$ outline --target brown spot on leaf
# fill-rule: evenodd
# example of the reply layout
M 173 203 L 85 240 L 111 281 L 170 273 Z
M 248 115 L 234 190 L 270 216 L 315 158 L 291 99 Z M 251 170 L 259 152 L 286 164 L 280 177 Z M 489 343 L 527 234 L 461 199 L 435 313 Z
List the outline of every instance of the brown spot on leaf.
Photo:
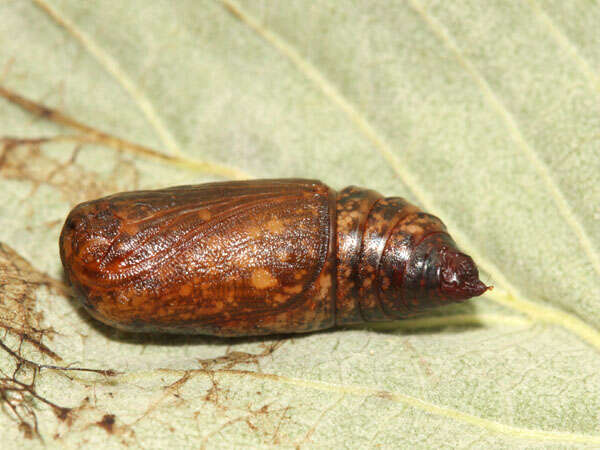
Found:
M 116 421 L 116 416 L 112 414 L 105 414 L 100 421 L 96 422 L 97 425 L 102 428 L 106 430 L 107 433 L 112 434 L 114 430 L 113 429 L 114 426 Z
M 17 369 L 9 375 L 0 371 L 0 409 L 17 422 L 19 428 L 26 438 L 40 437 L 38 426 L 37 409 L 42 405 L 51 409 L 57 419 L 70 426 L 76 417 L 73 408 L 61 406 L 49 398 L 37 392 L 36 387 L 37 375 L 44 370 L 51 370 L 66 374 L 76 371 L 94 373 L 105 377 L 116 375 L 116 371 L 91 369 L 43 364 L 44 358 L 62 362 L 61 357 L 49 347 L 46 341 L 50 341 L 55 333 L 54 329 L 43 326 L 41 313 L 36 308 L 36 290 L 42 286 L 57 294 L 70 297 L 72 291 L 61 282 L 37 270 L 24 258 L 6 244 L 0 242 L 0 329 L 4 332 L 0 344 L 0 351 L 7 354 L 15 360 Z M 31 351 L 31 359 L 25 358 L 21 352 L 26 349 Z M 9 346 L 8 342 L 14 341 L 15 337 L 19 344 Z M 27 383 L 21 380 L 27 378 Z M 9 340 L 3 338 L 9 336 Z

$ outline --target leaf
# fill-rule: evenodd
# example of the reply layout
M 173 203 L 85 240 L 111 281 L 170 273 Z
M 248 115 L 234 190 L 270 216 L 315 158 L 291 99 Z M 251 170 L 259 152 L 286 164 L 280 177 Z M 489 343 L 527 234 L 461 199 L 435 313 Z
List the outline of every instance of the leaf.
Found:
M 3 446 L 20 448 L 28 436 L 30 445 L 180 447 L 487 447 L 598 446 L 600 415 L 600 150 L 600 6 L 591 1 L 461 2 L 265 2 L 236 1 L 176 2 L 37 0 L 1 2 L 0 66 L 0 194 L 0 326 L 3 330 L 0 353 Z M 96 323 L 80 310 L 63 285 L 56 240 L 67 212 L 76 202 L 122 190 L 247 177 L 316 177 L 337 188 L 355 184 L 406 197 L 443 219 L 458 242 L 478 263 L 495 289 L 482 299 L 438 311 L 433 315 L 383 326 L 361 327 L 278 339 L 222 340 L 206 337 L 126 336 Z

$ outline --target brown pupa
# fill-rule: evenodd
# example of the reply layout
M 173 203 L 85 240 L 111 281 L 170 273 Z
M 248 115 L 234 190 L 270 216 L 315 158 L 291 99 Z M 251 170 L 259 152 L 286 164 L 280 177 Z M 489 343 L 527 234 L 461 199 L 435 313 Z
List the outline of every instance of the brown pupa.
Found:
M 401 319 L 432 307 L 465 300 L 482 294 L 488 289 L 478 278 L 478 271 L 472 259 L 459 251 L 440 220 L 397 197 L 384 197 L 375 191 L 351 186 L 337 192 L 319 181 L 299 179 L 275 179 L 216 183 L 120 193 L 77 205 L 68 215 L 60 237 L 60 254 L 68 279 L 83 296 L 83 304 L 93 317 L 107 324 L 129 331 L 243 336 L 306 332 L 342 325 Z

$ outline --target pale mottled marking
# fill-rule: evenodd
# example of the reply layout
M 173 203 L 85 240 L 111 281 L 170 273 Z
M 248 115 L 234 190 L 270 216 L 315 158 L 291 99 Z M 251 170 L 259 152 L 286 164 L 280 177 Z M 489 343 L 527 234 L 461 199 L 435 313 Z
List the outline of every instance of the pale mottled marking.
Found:
M 260 237 L 262 234 L 262 230 L 259 228 L 255 226 L 252 226 L 247 228 L 247 232 L 248 236 L 252 239 L 256 239 Z
M 405 231 L 410 234 L 420 234 L 424 231 L 423 230 L 422 226 L 413 224 L 409 224 L 409 225 L 403 227 L 403 231 Z
M 282 294 L 277 294 L 273 296 L 273 300 L 277 303 L 282 304 L 286 302 L 289 298 L 290 297 Z
M 291 294 L 297 294 L 303 291 L 303 287 L 301 284 L 297 284 L 292 286 L 284 287 L 284 291 Z
M 277 254 L 278 259 L 283 262 L 286 262 L 289 258 L 291 256 L 287 249 L 283 248 L 278 251 Z
M 216 311 L 220 311 L 225 309 L 225 306 L 223 302 L 221 301 L 219 301 L 215 303 L 214 310 Z
M 278 280 L 272 276 L 272 274 L 267 270 L 263 268 L 253 270 L 251 278 L 251 282 L 254 287 L 258 289 L 266 289 L 274 287 L 278 285 Z
M 185 296 L 189 296 L 192 292 L 192 286 L 188 284 L 184 285 L 179 289 L 179 291 L 180 295 Z
M 320 298 L 326 298 L 332 285 L 332 282 L 331 275 L 327 274 L 328 275 L 322 274 L 318 280 L 319 285 L 320 283 L 320 288 L 319 292 Z
M 299 280 L 303 278 L 306 274 L 306 270 L 299 270 L 294 274 L 294 278 L 297 280 Z
M 284 225 L 282 223 L 279 219 L 272 219 L 267 223 L 266 227 L 270 232 L 274 234 L 278 234 L 284 231 L 285 229 Z
M 201 209 L 199 212 L 199 217 L 204 221 L 209 221 L 212 216 L 211 212 L 209 210 L 205 209 Z

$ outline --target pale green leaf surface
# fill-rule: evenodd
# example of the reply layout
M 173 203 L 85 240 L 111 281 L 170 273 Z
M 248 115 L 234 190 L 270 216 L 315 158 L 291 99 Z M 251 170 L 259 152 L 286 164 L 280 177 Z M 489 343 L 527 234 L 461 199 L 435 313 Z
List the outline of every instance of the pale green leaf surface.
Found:
M 57 334 L 43 342 L 63 358 L 62 365 L 118 370 L 116 377 L 42 370 L 35 385 L 38 393 L 60 405 L 77 408 L 66 422 L 38 401 L 34 408 L 45 445 L 165 448 L 291 447 L 312 448 L 400 447 L 551 448 L 600 445 L 600 32 L 600 8 L 595 1 L 453 2 L 252 1 L 104 2 L 3 0 L 0 5 L 0 85 L 105 132 L 180 158 L 179 166 L 97 144 L 60 141 L 3 149 L 0 168 L 0 239 L 38 270 L 59 281 L 63 277 L 56 243 L 64 217 L 75 202 L 117 191 L 223 179 L 224 170 L 240 177 L 305 177 L 321 179 L 337 189 L 353 183 L 410 199 L 443 219 L 460 245 L 475 258 L 494 290 L 482 299 L 437 311 L 434 316 L 383 327 L 338 330 L 284 339 L 273 353 L 232 365 L 221 359 L 207 369 L 202 363 L 230 352 L 260 354 L 276 340 L 221 340 L 209 338 L 131 337 L 97 325 L 64 296 L 44 288 L 33 290 L 34 306 Z M 36 138 L 77 133 L 0 100 L 0 137 Z M 40 439 L 26 440 L 9 410 L 0 415 L 4 448 L 39 447 Z M 22 353 L 34 361 L 58 364 L 25 343 Z M 0 369 L 9 374 L 15 360 L 0 349 Z M 96 424 L 106 413 L 117 419 L 110 431 Z M 7 332 L 1 340 L 15 350 L 19 341 Z M 186 166 L 202 161 L 213 164 L 205 170 Z

